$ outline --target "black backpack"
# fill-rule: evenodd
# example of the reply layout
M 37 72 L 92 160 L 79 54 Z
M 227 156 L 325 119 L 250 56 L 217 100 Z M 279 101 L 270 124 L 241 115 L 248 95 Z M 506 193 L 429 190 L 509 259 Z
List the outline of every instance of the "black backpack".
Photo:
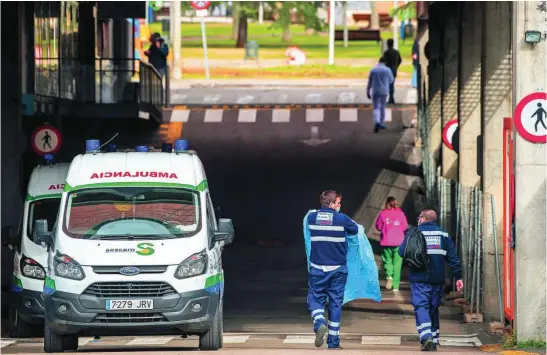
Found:
M 410 268 L 422 270 L 427 269 L 429 262 L 429 258 L 427 252 L 427 246 L 426 242 L 425 237 L 421 231 L 416 227 L 414 227 L 407 232 L 407 240 L 403 256 L 403 263 L 409 266 Z

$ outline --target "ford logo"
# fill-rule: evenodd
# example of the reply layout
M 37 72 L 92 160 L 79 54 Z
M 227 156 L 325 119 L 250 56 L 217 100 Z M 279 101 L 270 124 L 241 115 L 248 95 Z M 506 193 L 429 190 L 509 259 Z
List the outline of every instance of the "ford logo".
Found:
M 133 276 L 139 274 L 140 272 L 139 268 L 135 267 L 124 267 L 119 270 L 120 274 L 128 276 Z

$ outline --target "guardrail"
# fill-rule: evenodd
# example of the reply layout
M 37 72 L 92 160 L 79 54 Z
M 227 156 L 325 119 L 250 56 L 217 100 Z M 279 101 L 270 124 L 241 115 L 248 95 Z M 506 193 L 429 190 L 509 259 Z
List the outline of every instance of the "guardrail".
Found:
M 161 114 L 162 107 L 166 104 L 165 97 L 165 90 L 168 90 L 167 85 L 164 89 L 164 81 L 162 75 L 150 64 L 140 61 L 139 64 L 139 76 L 140 80 L 139 93 L 139 103 L 151 105 Z

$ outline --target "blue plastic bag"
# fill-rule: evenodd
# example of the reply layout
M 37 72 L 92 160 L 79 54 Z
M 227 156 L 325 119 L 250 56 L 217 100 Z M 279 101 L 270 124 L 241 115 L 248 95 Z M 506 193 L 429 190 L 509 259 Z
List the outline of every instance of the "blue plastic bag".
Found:
M 347 260 L 348 276 L 345 288 L 343 304 L 345 304 L 356 299 L 370 299 L 380 303 L 381 295 L 377 267 L 371 245 L 367 238 L 362 225 L 358 225 L 359 230 L 357 235 L 348 235 L 348 249 Z M 308 272 L 310 267 L 311 238 L 308 226 L 308 215 L 314 210 L 311 210 L 305 215 L 303 223 L 305 245 L 308 267 Z

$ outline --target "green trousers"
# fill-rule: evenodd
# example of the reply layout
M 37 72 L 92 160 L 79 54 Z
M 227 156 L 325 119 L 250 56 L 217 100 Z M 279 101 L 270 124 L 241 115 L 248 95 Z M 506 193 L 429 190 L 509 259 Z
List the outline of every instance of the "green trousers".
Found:
M 402 258 L 398 252 L 399 247 L 383 247 L 381 258 L 386 272 L 386 276 L 392 278 L 392 285 L 393 289 L 399 289 L 401 277 L 402 262 Z

